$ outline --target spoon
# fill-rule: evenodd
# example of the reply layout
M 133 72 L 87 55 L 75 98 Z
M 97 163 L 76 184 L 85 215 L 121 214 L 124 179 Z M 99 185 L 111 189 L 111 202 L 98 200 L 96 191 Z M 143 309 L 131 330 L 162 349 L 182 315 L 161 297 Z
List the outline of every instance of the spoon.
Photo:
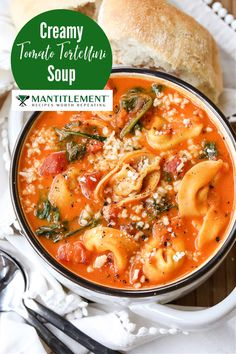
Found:
M 55 354 L 73 354 L 73 352 L 65 345 L 45 326 L 33 315 L 27 311 L 23 304 L 22 299 L 24 293 L 26 289 L 27 279 L 26 274 L 21 266 L 12 258 L 6 253 L 0 250 L 0 312 L 7 312 L 12 311 L 17 313 L 26 320 L 26 322 L 33 326 L 36 329 L 38 334 Z
M 59 315 L 32 299 L 25 298 L 23 301 L 25 291 L 28 287 L 28 278 L 26 273 L 22 266 L 12 257 L 4 251 L 0 249 L 0 312 L 7 312 L 12 311 L 17 313 L 26 320 L 26 322 L 35 327 L 38 334 L 55 354 L 73 354 L 73 352 L 62 342 L 42 323 L 42 319 L 46 320 L 53 325 L 78 342 L 89 350 L 96 354 L 119 354 L 119 352 L 108 348 L 99 343 L 81 331 L 68 321 Z

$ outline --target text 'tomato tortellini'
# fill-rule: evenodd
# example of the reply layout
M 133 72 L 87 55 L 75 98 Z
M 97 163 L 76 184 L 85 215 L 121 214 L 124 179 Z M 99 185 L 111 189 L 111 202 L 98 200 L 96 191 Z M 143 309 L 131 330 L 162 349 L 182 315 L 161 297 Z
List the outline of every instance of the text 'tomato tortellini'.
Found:
M 94 112 L 44 112 L 39 115 L 28 133 L 23 145 L 18 172 L 18 187 L 21 205 L 26 220 L 38 241 L 55 260 L 77 276 L 108 287 L 134 290 L 152 288 L 174 282 L 193 272 L 214 255 L 225 240 L 234 210 L 234 176 L 232 158 L 223 135 L 204 110 L 175 88 L 167 85 L 160 79 L 153 80 L 132 76 L 113 75 L 106 86 L 113 91 L 113 112 L 102 112 L 100 106 L 93 108 Z

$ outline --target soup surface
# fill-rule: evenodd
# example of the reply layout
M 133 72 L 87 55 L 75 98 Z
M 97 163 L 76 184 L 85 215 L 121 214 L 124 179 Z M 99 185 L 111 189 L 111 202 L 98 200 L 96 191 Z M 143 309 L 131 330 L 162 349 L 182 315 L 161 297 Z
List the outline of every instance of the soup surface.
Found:
M 114 112 L 45 112 L 40 115 L 28 134 L 20 157 L 18 187 L 24 214 L 33 232 L 45 249 L 61 264 L 76 274 L 97 283 L 111 287 L 135 289 L 151 287 L 170 283 L 190 273 L 215 253 L 224 239 L 234 206 L 234 178 L 232 161 L 223 137 L 206 113 L 187 98 L 173 89 L 156 81 L 145 80 L 137 77 L 118 77 L 111 78 L 106 86 L 114 91 Z

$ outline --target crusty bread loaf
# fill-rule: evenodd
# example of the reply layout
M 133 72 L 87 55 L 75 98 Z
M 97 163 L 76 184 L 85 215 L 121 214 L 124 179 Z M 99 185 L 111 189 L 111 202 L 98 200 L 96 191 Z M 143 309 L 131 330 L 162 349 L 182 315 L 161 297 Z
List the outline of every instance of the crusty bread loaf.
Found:
M 218 50 L 214 40 L 210 33 L 192 18 L 168 3 L 164 0 L 103 0 L 100 10 L 98 18 L 99 23 L 106 33 L 111 42 L 113 53 L 113 60 L 114 64 L 119 64 L 157 68 L 162 69 L 179 77 L 195 86 L 210 98 L 216 102 L 222 90 L 222 75 L 219 60 Z
M 78 11 L 85 14 L 90 17 L 95 19 L 97 18 L 98 10 L 100 6 L 102 0 L 11 0 L 11 14 L 13 21 L 15 25 L 18 30 L 22 28 L 30 19 L 39 14 L 43 12 L 55 9 L 70 9 Z

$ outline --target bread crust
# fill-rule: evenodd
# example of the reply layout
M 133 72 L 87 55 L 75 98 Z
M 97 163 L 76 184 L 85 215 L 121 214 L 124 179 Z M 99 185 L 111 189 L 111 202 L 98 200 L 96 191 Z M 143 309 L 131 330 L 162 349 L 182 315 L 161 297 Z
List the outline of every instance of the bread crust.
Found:
M 10 5 L 11 16 L 14 24 L 18 30 L 22 28 L 27 22 L 35 16 L 43 12 L 55 9 L 70 9 L 77 10 L 89 16 L 94 18 L 97 14 L 97 10 L 96 8 L 101 1 L 99 0 L 11 0 Z
M 222 76 L 217 45 L 209 32 L 191 17 L 169 4 L 164 0 L 103 0 L 99 14 L 98 21 L 110 40 L 113 48 L 113 59 L 115 64 L 128 64 L 122 62 L 122 58 L 119 54 L 119 48 L 120 44 L 133 40 L 137 48 L 146 48 L 152 56 L 157 58 L 162 65 L 165 71 L 171 72 L 192 84 L 203 92 L 216 102 L 222 90 Z

